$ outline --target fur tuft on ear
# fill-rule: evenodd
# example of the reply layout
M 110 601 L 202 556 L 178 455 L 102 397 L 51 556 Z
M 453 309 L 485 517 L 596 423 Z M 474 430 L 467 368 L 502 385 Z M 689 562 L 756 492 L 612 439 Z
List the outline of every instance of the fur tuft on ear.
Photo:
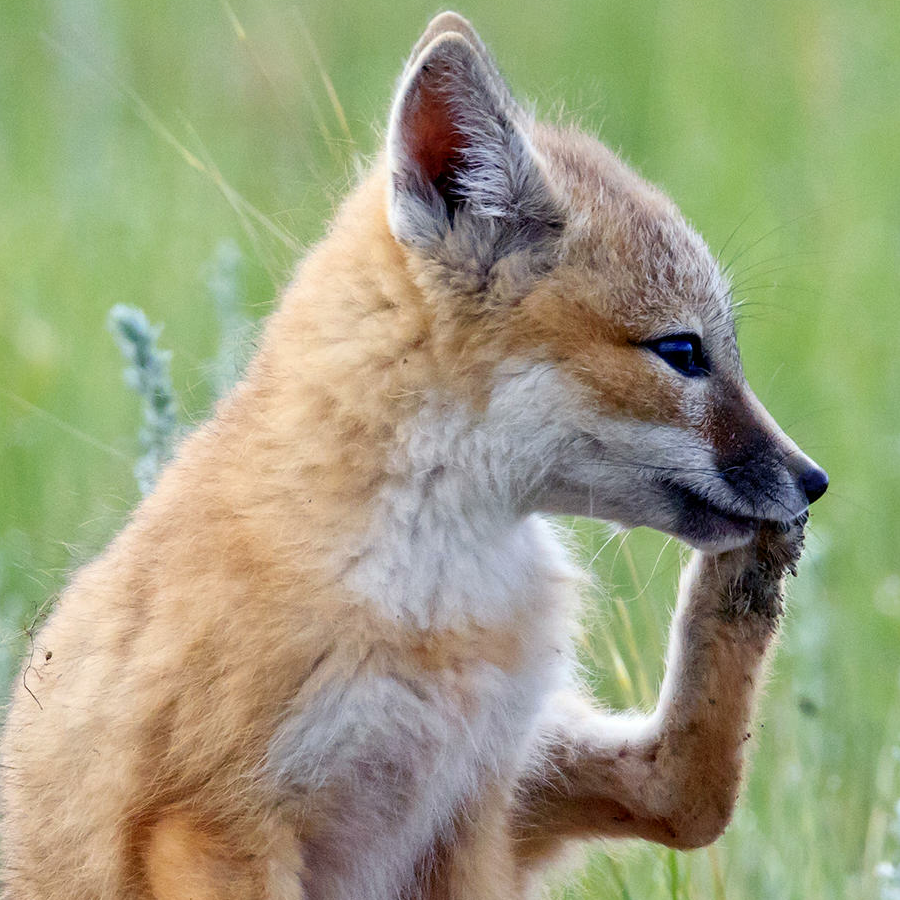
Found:
M 390 173 L 389 220 L 393 234 L 402 243 L 423 250 L 433 249 L 459 229 L 472 231 L 471 242 L 491 243 L 494 258 L 536 239 L 539 232 L 558 227 L 559 218 L 536 153 L 527 135 L 527 117 L 515 102 L 471 26 L 453 13 L 444 13 L 432 22 L 415 49 L 433 35 L 407 66 L 393 105 L 388 133 L 387 152 Z

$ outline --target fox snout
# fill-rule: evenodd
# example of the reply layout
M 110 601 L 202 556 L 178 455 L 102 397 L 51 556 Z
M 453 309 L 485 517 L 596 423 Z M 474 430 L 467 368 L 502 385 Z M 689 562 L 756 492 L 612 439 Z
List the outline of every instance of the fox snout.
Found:
M 802 451 L 797 444 L 786 435 L 752 392 L 747 388 L 742 391 L 728 392 L 718 406 L 711 435 L 713 446 L 717 447 L 717 460 L 722 477 L 740 498 L 750 505 L 749 514 L 757 518 L 784 521 L 801 514 L 827 491 L 829 480 L 827 473 Z

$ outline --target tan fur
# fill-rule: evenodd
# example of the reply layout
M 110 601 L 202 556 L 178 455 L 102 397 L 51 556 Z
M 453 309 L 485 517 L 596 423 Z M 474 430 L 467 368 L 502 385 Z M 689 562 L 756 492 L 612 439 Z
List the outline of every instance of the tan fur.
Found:
M 748 718 L 776 616 L 758 608 L 747 579 L 755 573 L 777 601 L 785 566 L 796 558 L 797 532 L 764 528 L 745 547 L 698 556 L 685 576 L 660 708 L 654 717 L 629 723 L 603 717 L 569 688 L 548 697 L 559 660 L 567 661 L 575 577 L 555 562 L 537 570 L 514 604 L 487 615 L 495 596 L 441 619 L 443 593 L 414 618 L 400 585 L 384 588 L 366 566 L 390 537 L 383 504 L 422 474 L 403 469 L 405 454 L 423 432 L 459 417 L 481 424 L 466 433 L 475 467 L 508 368 L 552 372 L 576 407 L 609 420 L 691 430 L 725 454 L 742 452 L 763 434 L 797 472 L 800 459 L 745 387 L 732 346 L 723 340 L 721 383 L 704 403 L 687 397 L 672 373 L 634 344 L 727 309 L 727 291 L 704 245 L 666 199 L 591 137 L 533 124 L 519 113 L 468 22 L 446 13 L 431 24 L 407 67 L 407 91 L 429 76 L 421 60 L 473 59 L 472 79 L 484 81 L 513 136 L 526 133 L 539 167 L 523 190 L 547 189 L 534 215 L 557 209 L 561 220 L 543 222 L 532 247 L 512 238 L 486 273 L 450 261 L 465 224 L 448 232 L 440 251 L 418 249 L 394 234 L 385 201 L 399 183 L 385 154 L 343 205 L 326 239 L 305 258 L 272 317 L 244 381 L 182 445 L 152 494 L 106 551 L 74 577 L 42 632 L 13 700 L 2 741 L 5 898 L 12 900 L 308 900 L 340 896 L 338 884 L 365 884 L 350 858 L 378 844 L 378 822 L 397 826 L 436 803 L 434 833 L 408 835 L 410 860 L 392 843 L 397 870 L 384 869 L 391 895 L 436 900 L 522 896 L 568 838 L 636 836 L 683 848 L 710 842 L 724 829 L 737 795 Z M 536 704 L 532 721 L 509 720 L 519 735 L 493 747 L 491 730 L 459 778 L 458 793 L 422 801 L 416 785 L 438 783 L 457 756 L 469 752 L 467 726 L 490 712 L 488 693 L 522 681 Z M 429 155 L 447 136 L 441 81 L 415 95 L 429 177 L 440 178 L 443 155 Z M 385 685 L 425 714 L 434 704 L 464 730 L 443 748 L 439 722 L 402 719 L 380 729 L 393 701 L 363 702 L 365 685 Z M 313 756 L 296 759 L 292 747 L 318 732 L 325 735 Z M 387 759 L 366 748 L 409 726 Z M 417 759 L 439 760 L 427 778 L 415 767 Z M 331 743 L 328 715 L 348 734 Z M 450 461 L 428 476 L 440 485 Z

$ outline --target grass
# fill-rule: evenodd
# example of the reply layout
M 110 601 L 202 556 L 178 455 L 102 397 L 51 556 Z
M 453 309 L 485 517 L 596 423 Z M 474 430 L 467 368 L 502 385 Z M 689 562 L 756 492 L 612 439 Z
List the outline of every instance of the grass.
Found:
M 877 864 L 900 860 L 894 809 L 900 790 L 900 563 L 900 434 L 895 399 L 900 392 L 897 299 L 900 294 L 900 116 L 900 17 L 876 0 L 761 0 L 756 4 L 576 0 L 555 5 L 467 0 L 462 6 L 493 48 L 517 91 L 551 113 L 558 101 L 669 191 L 731 266 L 744 318 L 741 339 L 749 378 L 774 415 L 831 472 L 833 488 L 815 509 L 809 545 L 763 706 L 752 769 L 732 829 L 714 849 L 683 855 L 641 845 L 608 847 L 558 892 L 564 898 L 888 898 L 891 887 Z M 0 680 L 12 678 L 31 623 L 71 570 L 103 546 L 139 497 L 132 470 L 139 453 L 140 400 L 122 385 L 120 356 L 104 325 L 117 302 L 144 308 L 151 322 L 165 322 L 164 346 L 173 350 L 172 379 L 188 423 L 205 416 L 222 370 L 223 315 L 205 282 L 229 264 L 222 246 L 238 247 L 243 266 L 232 271 L 231 323 L 265 314 L 301 248 L 316 239 L 364 156 L 377 150 L 390 93 L 404 55 L 435 7 L 406 0 L 385 4 L 240 0 L 127 4 L 104 0 L 39 0 L 6 8 L 0 72 L 0 613 L 3 631 Z M 578 521 L 572 527 L 603 585 L 582 650 L 598 694 L 615 706 L 652 705 L 681 550 L 654 534 L 612 539 L 602 528 Z

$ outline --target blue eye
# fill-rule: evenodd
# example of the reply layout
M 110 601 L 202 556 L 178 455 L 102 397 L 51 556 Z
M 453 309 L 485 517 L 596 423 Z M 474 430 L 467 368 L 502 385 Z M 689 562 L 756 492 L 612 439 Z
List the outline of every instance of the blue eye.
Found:
M 669 336 L 645 342 L 642 345 L 656 354 L 681 374 L 687 377 L 695 377 L 708 376 L 711 370 L 709 362 L 703 351 L 701 341 L 698 335 L 688 333 Z

